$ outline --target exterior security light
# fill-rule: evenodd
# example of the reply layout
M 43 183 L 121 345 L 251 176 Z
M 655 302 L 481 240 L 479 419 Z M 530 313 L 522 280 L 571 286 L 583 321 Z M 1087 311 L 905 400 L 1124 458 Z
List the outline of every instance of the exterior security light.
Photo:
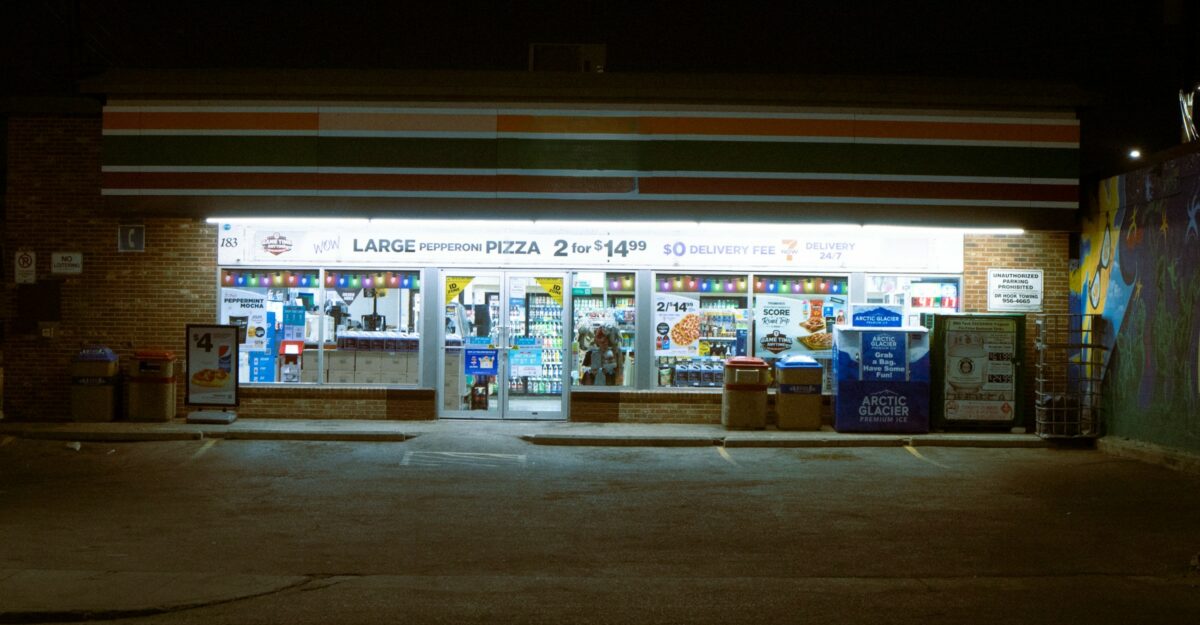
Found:
M 1132 160 L 1137 160 L 1141 158 L 1142 154 L 1140 150 L 1136 148 L 1131 148 L 1128 153 L 1128 157 Z

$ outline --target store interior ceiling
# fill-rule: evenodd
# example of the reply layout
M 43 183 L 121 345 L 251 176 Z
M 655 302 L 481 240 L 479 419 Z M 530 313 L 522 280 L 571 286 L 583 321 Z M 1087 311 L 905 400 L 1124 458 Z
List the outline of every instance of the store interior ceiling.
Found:
M 1181 143 L 1180 93 L 1200 83 L 1200 4 L 1181 0 L 1138 0 L 995 3 L 929 1 L 897 2 L 649 2 L 629 0 L 582 0 L 551 2 L 427 2 L 348 3 L 329 0 L 190 3 L 158 3 L 117 0 L 49 0 L 5 3 L 0 8 L 0 97 L 74 95 L 82 82 L 118 68 L 201 68 L 378 69 L 438 71 L 524 71 L 529 68 L 531 43 L 601 44 L 604 72 L 632 74 L 846 76 L 979 81 L 1027 80 L 1072 85 L 1090 95 L 1078 110 L 1083 128 L 1081 173 L 1084 179 L 1117 174 L 1136 165 L 1128 160 L 1131 147 L 1151 156 Z

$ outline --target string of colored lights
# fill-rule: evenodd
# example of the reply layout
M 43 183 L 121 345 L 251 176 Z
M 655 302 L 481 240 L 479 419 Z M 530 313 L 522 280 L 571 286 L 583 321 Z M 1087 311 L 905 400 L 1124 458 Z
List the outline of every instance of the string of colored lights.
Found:
M 759 276 L 754 281 L 754 293 L 832 294 L 845 293 L 848 285 L 846 279 L 816 276 Z M 747 293 L 747 279 L 740 277 L 736 279 L 726 276 L 659 275 L 659 292 L 684 292 Z
M 268 288 L 273 287 L 302 288 L 315 288 L 321 285 L 319 273 L 310 271 L 234 270 L 221 270 L 221 285 L 229 287 Z M 419 275 L 415 272 L 326 272 L 324 286 L 330 288 L 410 288 L 416 290 L 420 288 Z

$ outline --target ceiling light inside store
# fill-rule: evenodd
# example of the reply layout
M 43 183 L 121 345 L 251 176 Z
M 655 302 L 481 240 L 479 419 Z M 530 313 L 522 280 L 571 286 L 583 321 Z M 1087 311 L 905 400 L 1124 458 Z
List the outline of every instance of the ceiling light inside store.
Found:
M 929 235 L 944 234 L 970 234 L 993 235 L 1020 235 L 1025 233 L 1024 229 L 1018 228 L 996 227 L 938 227 L 916 226 L 884 225 L 865 225 L 862 229 L 873 232 L 908 233 Z
M 317 229 L 340 228 L 361 228 L 369 225 L 371 220 L 365 219 L 341 218 L 308 218 L 286 217 L 208 217 L 205 223 L 216 224 L 256 225 L 279 229 Z
M 655 234 L 680 235 L 684 234 L 761 236 L 765 232 L 784 232 L 801 227 L 805 233 L 853 233 L 866 231 L 887 233 L 908 232 L 925 235 L 956 234 L 1018 235 L 1024 233 L 1023 228 L 990 228 L 818 223 L 706 222 L 682 221 L 664 222 L 618 221 L 524 220 L 379 219 L 235 217 L 209 217 L 207 223 L 267 227 L 280 230 L 356 230 L 381 228 L 409 232 L 426 232 L 438 230 L 495 234 L 522 232 L 534 232 L 564 235 L 572 234 L 625 236 Z

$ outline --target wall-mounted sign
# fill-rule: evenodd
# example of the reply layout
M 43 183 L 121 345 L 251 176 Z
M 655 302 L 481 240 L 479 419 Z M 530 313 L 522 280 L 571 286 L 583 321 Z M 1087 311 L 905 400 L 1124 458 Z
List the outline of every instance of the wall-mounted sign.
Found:
M 903 326 L 904 312 L 904 307 L 900 305 L 868 304 L 852 304 L 851 325 L 858 327 L 898 328 Z
M 1002 269 L 988 268 L 988 311 L 1027 312 L 1041 312 L 1043 308 L 1043 269 Z
M 118 252 L 145 252 L 145 225 L 118 225 Z
M 217 250 L 219 265 L 258 263 L 311 264 L 351 263 L 368 267 L 418 263 L 448 266 L 547 267 L 610 267 L 714 269 L 740 268 L 772 270 L 827 269 L 838 271 L 897 271 L 947 273 L 963 271 L 963 234 L 946 231 L 917 232 L 874 230 L 851 226 L 844 229 L 818 229 L 801 226 L 766 227 L 760 232 L 731 231 L 727 225 L 683 223 L 655 231 L 618 222 L 581 226 L 544 225 L 518 221 L 493 223 L 466 230 L 461 224 L 428 220 L 394 224 L 386 222 L 368 226 L 317 226 L 298 230 L 283 220 L 278 228 L 232 223 L 220 223 Z
M 19 284 L 31 284 L 36 283 L 36 253 L 29 250 L 18 250 L 15 255 L 14 261 L 15 281 Z
M 52 253 L 51 262 L 51 273 L 59 275 L 76 275 L 82 273 L 82 264 L 83 256 L 82 252 L 75 251 L 69 252 L 56 251 Z

